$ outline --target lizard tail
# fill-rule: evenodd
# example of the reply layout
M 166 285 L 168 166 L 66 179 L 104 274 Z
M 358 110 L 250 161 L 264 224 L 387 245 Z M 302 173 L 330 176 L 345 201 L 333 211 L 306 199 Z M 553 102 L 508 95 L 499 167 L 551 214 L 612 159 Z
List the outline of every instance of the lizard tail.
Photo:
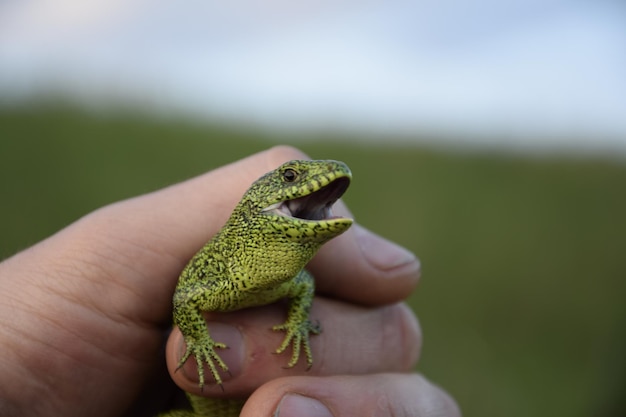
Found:
M 187 397 L 193 408 L 193 410 L 174 410 L 159 415 L 159 417 L 238 417 L 245 402 L 243 399 L 227 399 L 209 398 L 192 395 L 187 393 Z

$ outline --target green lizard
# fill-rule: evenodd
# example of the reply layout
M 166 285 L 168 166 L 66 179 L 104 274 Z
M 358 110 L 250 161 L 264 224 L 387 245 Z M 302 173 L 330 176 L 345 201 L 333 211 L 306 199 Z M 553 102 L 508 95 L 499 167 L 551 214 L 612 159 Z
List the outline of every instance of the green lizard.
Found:
M 312 275 L 303 269 L 322 244 L 346 231 L 352 223 L 351 219 L 332 216 L 331 207 L 346 190 L 350 182 L 351 172 L 344 163 L 330 160 L 294 160 L 286 163 L 255 181 L 241 199 L 225 225 L 190 261 L 180 275 L 173 299 L 173 320 L 183 334 L 187 348 L 178 365 L 178 369 L 193 355 L 197 363 L 200 389 L 205 385 L 204 365 L 207 365 L 216 384 L 223 385 L 218 368 L 227 373 L 228 369 L 216 351 L 227 347 L 211 338 L 202 311 L 231 311 L 253 306 L 266 305 L 283 298 L 291 299 L 286 322 L 272 328 L 287 333 L 275 353 L 282 353 L 292 346 L 292 354 L 287 366 L 295 366 L 304 350 L 308 367 L 312 367 L 313 359 L 309 341 L 310 334 L 318 334 L 321 328 L 308 319 L 314 293 L 314 281 Z M 244 400 L 209 399 L 186 393 L 194 411 L 175 410 L 160 416 L 165 417 L 223 417 L 238 416 Z

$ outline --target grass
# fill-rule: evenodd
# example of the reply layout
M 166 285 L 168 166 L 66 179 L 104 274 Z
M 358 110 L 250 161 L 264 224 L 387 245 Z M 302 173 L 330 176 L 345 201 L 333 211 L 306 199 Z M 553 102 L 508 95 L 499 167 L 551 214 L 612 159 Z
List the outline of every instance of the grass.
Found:
M 296 143 L 313 157 L 342 159 L 352 167 L 356 180 L 345 198 L 360 222 L 415 251 L 423 262 L 423 280 L 410 301 L 422 324 L 426 342 L 418 369 L 452 393 L 460 404 L 465 416 L 620 416 L 626 414 L 623 392 L 626 387 L 626 258 L 623 253 L 626 246 L 626 164 L 595 159 L 535 158 L 437 152 L 416 148 L 388 148 L 384 144 L 365 146 L 326 135 L 317 140 Z M 0 111 L 0 184 L 2 203 L 0 207 L 0 257 L 4 258 L 45 237 L 92 210 L 110 202 L 160 188 L 275 144 L 277 138 L 250 130 L 128 116 L 97 118 L 72 110 L 34 109 Z

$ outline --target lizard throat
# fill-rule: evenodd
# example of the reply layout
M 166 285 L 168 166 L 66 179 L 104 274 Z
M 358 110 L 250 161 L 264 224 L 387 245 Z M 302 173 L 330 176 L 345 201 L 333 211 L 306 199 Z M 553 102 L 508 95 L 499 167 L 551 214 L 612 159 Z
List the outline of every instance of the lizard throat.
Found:
M 261 212 L 277 215 L 311 221 L 316 221 L 333 219 L 338 217 L 333 215 L 332 211 L 332 207 L 345 191 L 349 184 L 349 178 L 339 178 L 324 187 L 307 195 L 293 199 L 280 202 L 270 205 Z

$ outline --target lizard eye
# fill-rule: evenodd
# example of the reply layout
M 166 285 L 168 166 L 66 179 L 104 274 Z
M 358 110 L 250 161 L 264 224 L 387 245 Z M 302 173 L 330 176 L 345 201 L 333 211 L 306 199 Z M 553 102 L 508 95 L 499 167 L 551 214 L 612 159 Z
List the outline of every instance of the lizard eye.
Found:
M 283 172 L 283 179 L 287 182 L 293 182 L 297 179 L 298 175 L 298 174 L 294 169 L 288 168 Z

